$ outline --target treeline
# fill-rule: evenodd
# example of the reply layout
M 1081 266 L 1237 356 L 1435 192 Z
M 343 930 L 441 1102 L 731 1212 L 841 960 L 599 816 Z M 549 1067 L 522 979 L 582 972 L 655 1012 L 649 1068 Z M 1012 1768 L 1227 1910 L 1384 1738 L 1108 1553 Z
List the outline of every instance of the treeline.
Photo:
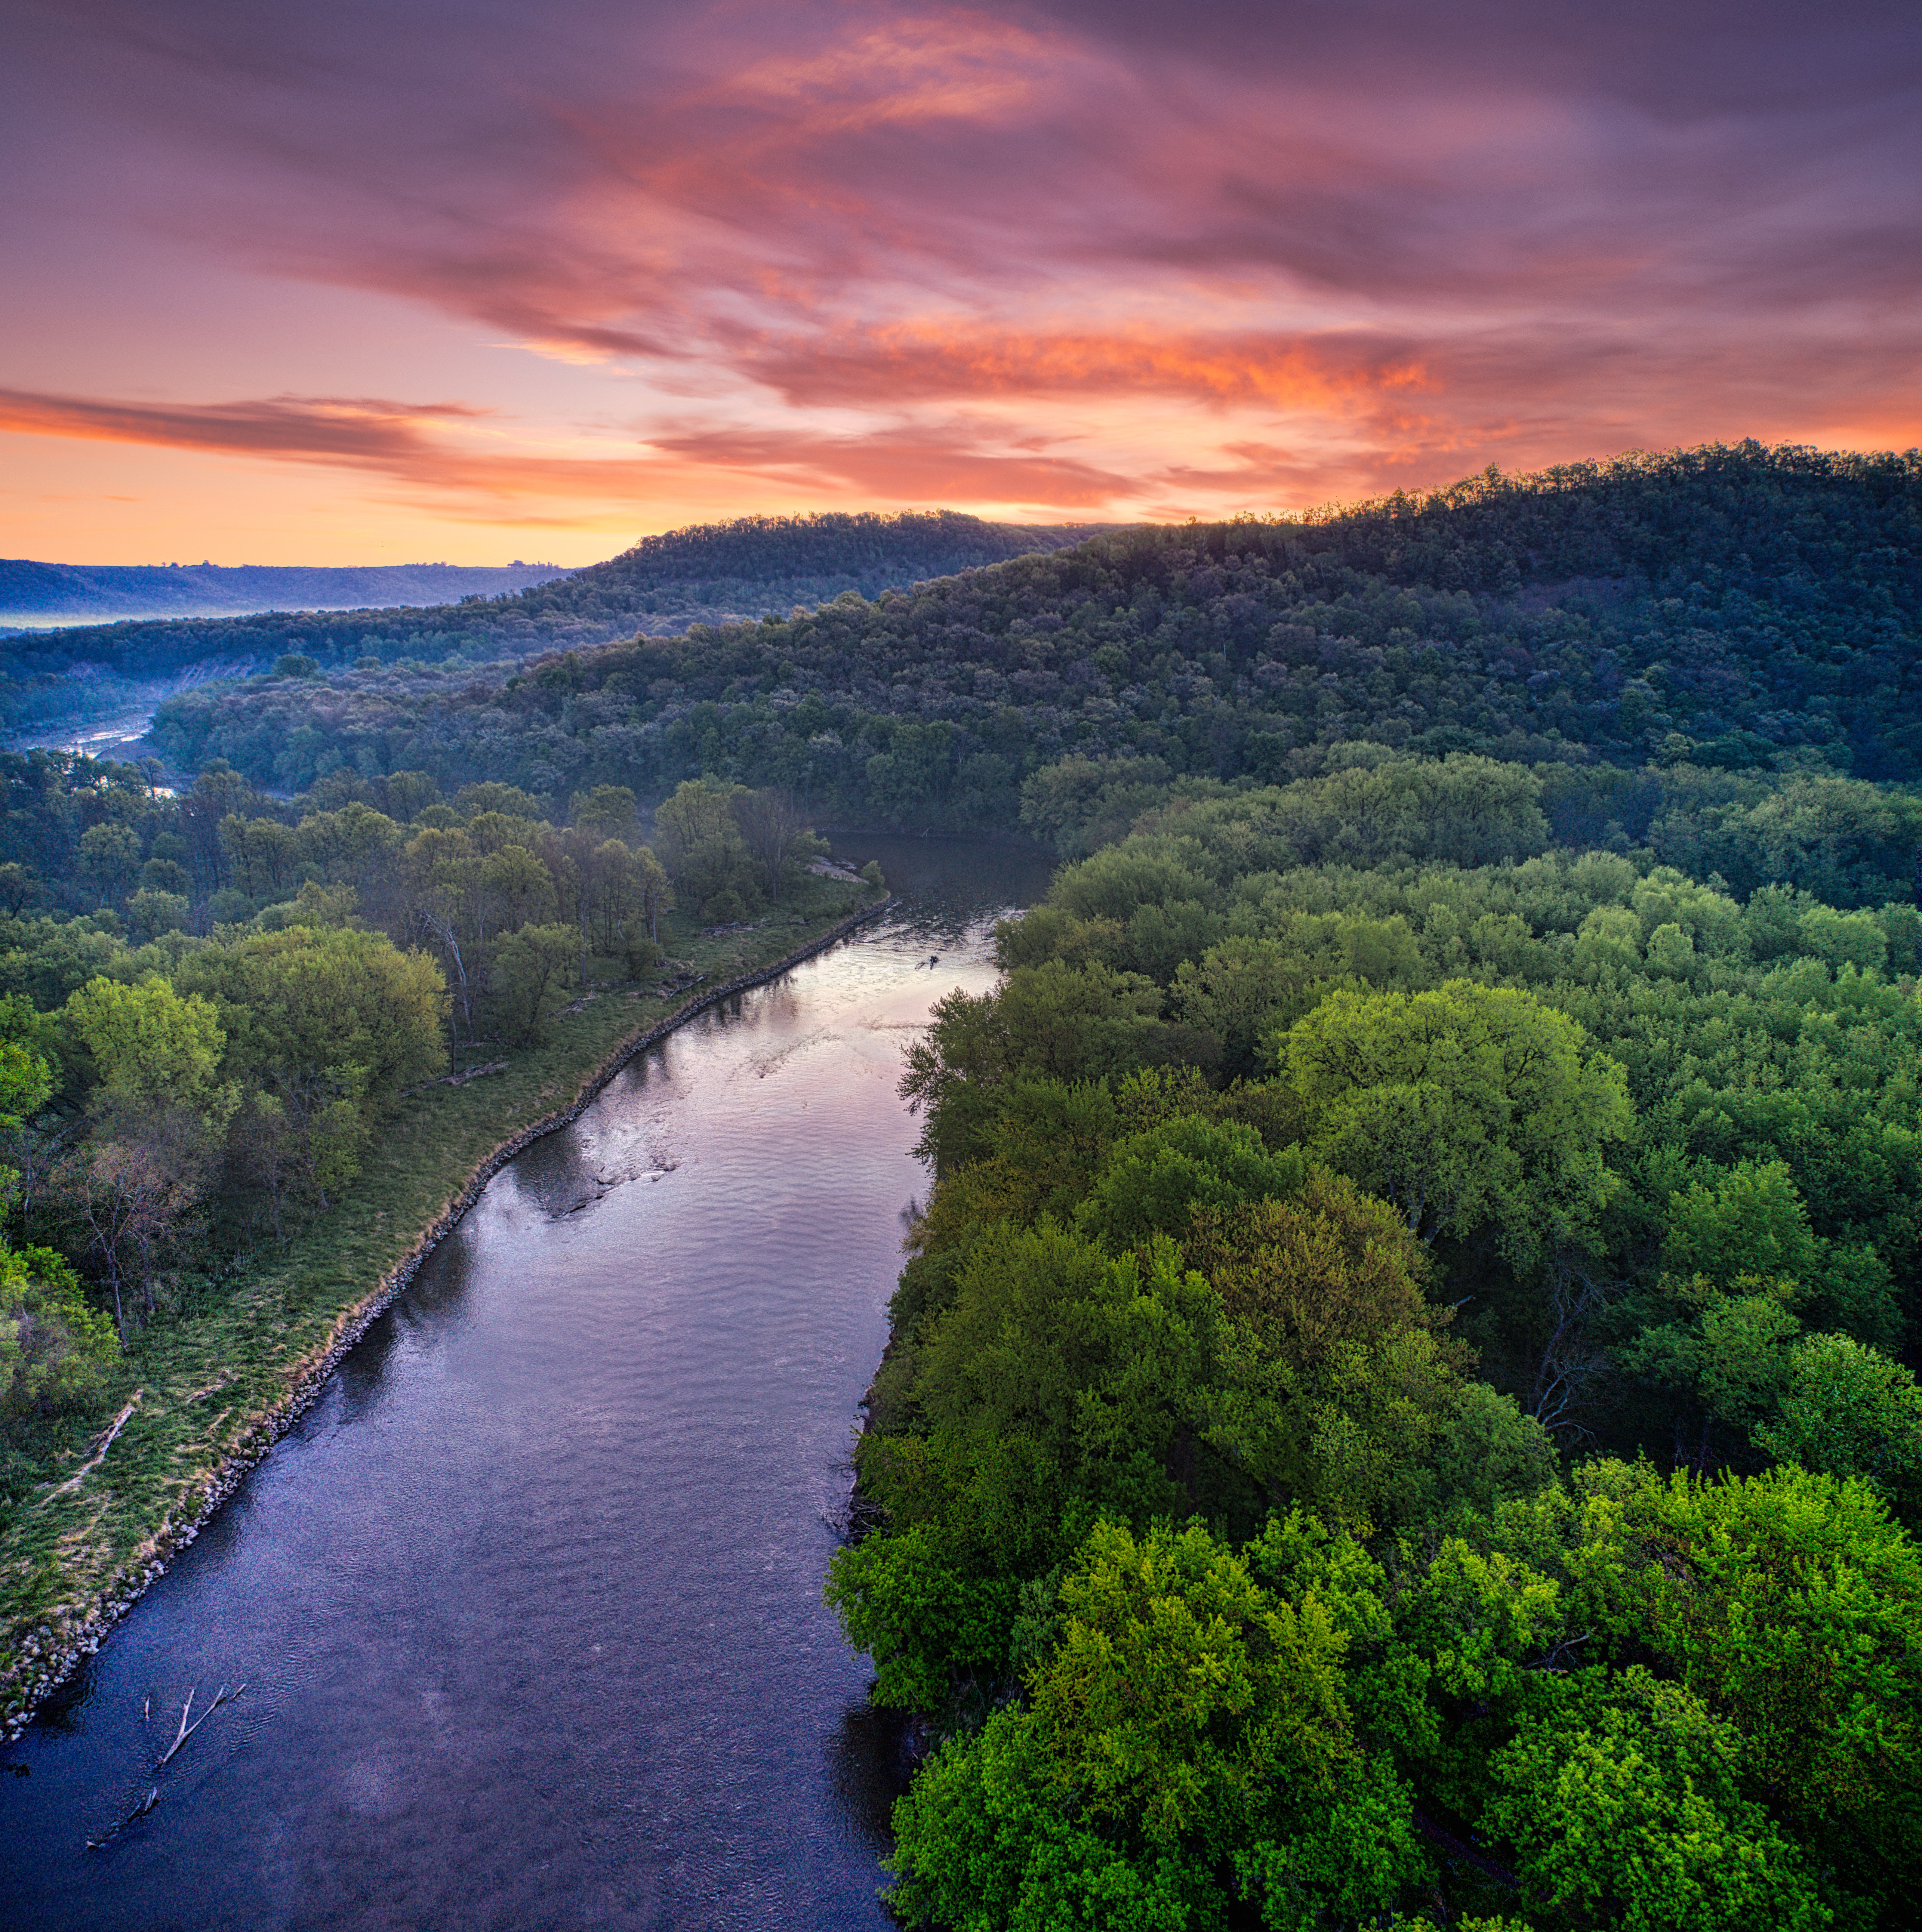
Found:
M 272 610 L 240 618 L 191 618 L 74 628 L 10 639 L 0 688 L 0 725 L 10 728 L 128 702 L 139 686 L 204 668 L 233 675 L 264 669 L 284 658 L 311 660 L 311 670 L 384 664 L 454 664 L 470 678 L 476 665 L 494 664 L 497 681 L 516 659 L 593 645 L 642 632 L 668 632 L 815 604 L 849 592 L 872 598 L 886 590 L 1080 540 L 1080 528 L 1002 525 L 946 512 L 886 516 L 837 513 L 696 526 L 646 539 L 615 559 L 518 591 L 424 606 L 333 611 Z M 258 782 L 284 782 L 274 773 L 248 768 Z
M 1319 770 L 1330 748 L 1360 740 L 1428 757 L 1473 750 L 1513 761 L 1767 774 L 1797 770 L 1907 784 L 1922 777 L 1916 614 L 1922 605 L 1922 471 L 1915 457 L 1848 458 L 1747 445 L 1617 460 L 1368 505 L 1322 519 L 1133 529 L 872 599 L 849 592 L 813 612 L 567 652 L 504 680 L 453 667 L 247 683 L 183 694 L 161 710 L 156 740 L 183 770 L 222 756 L 260 784 L 299 790 L 331 769 L 430 770 L 446 786 L 491 776 L 554 794 L 607 781 L 657 792 L 704 771 L 799 789 L 827 812 L 951 830 L 1006 822 L 1025 778 L 1066 757 L 1154 760 L 1179 779 L 1276 782 Z
M 631 790 L 608 786 L 576 796 L 559 824 L 512 786 L 480 784 L 446 800 L 425 774 L 396 774 L 348 799 L 272 802 L 226 768 L 211 770 L 179 798 L 157 793 L 132 769 L 42 752 L 0 757 L 9 860 L 0 866 L 0 1500 L 42 1479 L 48 1448 L 92 1411 L 108 1369 L 137 1329 L 192 1310 L 209 1282 L 350 1186 L 375 1134 L 404 1092 L 492 1050 L 539 1039 L 560 1006 L 606 978 L 654 982 L 672 908 L 688 926 L 739 923 L 791 899 L 822 848 L 785 796 L 713 782 L 685 784 L 656 808 L 646 844 Z
M 1461 758 L 1161 806 L 1131 836 L 1062 871 L 1045 902 L 1000 931 L 1001 988 L 943 1000 L 904 1078 L 937 1182 L 912 1238 L 857 1461 L 866 1532 L 835 1559 L 830 1592 L 887 1705 L 920 1713 L 936 1748 L 896 1812 L 895 1909 L 911 1925 L 1531 1928 L 1907 1926 L 1922 1868 L 1922 1392 L 1899 1358 L 1915 1340 L 1922 1204 L 1922 917 L 1910 900 L 1848 911 L 1780 884 L 1737 896 L 1648 856 L 1554 847 L 1530 773 Z

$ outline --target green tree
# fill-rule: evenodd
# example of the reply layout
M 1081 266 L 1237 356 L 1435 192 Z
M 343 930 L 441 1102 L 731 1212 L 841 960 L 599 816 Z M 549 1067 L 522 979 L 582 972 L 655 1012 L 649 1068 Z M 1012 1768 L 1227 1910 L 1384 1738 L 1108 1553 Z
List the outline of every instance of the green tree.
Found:
M 1726 1289 L 1738 1282 L 1773 1285 L 1782 1298 L 1818 1320 L 1847 1328 L 1868 1342 L 1893 1340 L 1896 1324 L 1887 1267 L 1872 1247 L 1824 1240 L 1814 1233 L 1806 1204 L 1785 1161 L 1744 1160 L 1723 1169 L 1707 1162 L 1686 1189 L 1671 1192 L 1662 1256 L 1665 1267 L 1676 1276 L 1698 1279 Z
M 1806 1336 L 1788 1354 L 1776 1412 L 1754 1431 L 1758 1445 L 1770 1455 L 1831 1476 L 1862 1478 L 1884 1493 L 1912 1532 L 1922 1528 L 1922 1390 L 1911 1371 L 1848 1336 L 1824 1333 Z
M 1782 1467 L 1751 1478 L 1662 1478 L 1650 1468 L 1604 1462 L 1579 1472 L 1596 1556 L 1585 1564 L 1584 1614 L 1606 1642 L 1630 1657 L 1647 1657 L 1742 1736 L 1743 1778 L 1818 1864 L 1834 1867 L 1842 1889 L 1882 1901 L 1890 1924 L 1910 1918 L 1922 1857 L 1922 1552 L 1891 1518 L 1886 1502 L 1868 1483 Z
M 568 926 L 528 924 L 509 934 L 496 945 L 492 962 L 494 994 L 515 1039 L 524 1044 L 538 1038 L 565 987 L 567 972 L 576 964 L 578 950 L 578 934 Z
M 1749 1276 L 1737 1276 L 1726 1294 L 1701 1274 L 1683 1283 L 1665 1277 L 1664 1284 L 1683 1320 L 1646 1325 L 1620 1352 L 1621 1366 L 1628 1372 L 1686 1394 L 1699 1407 L 1703 1430 L 1693 1458 L 1699 1466 L 1709 1460 L 1710 1425 L 1717 1422 L 1746 1437 L 1774 1414 L 1791 1366 L 1790 1346 L 1800 1333 L 1800 1323 L 1788 1310 L 1788 1291 L 1779 1282 Z
M 1506 1490 L 1538 1487 L 1553 1471 L 1553 1450 L 1539 1427 L 1513 1410 L 1472 1396 L 1462 1377 L 1471 1354 L 1444 1337 L 1453 1311 L 1426 1300 L 1427 1255 L 1392 1208 L 1366 1196 L 1344 1175 L 1313 1167 L 1290 1197 L 1196 1211 L 1188 1256 L 1219 1294 L 1224 1316 L 1219 1374 L 1200 1398 L 1208 1440 L 1257 1483 L 1271 1505 L 1305 1502 L 1334 1521 L 1381 1526 L 1422 1521 L 1456 1493 L 1488 1499 Z
M 930 1707 L 940 1702 L 957 1672 L 1005 1672 L 1020 1587 L 1061 1560 L 1084 1524 L 1101 1509 L 1140 1522 L 1198 1508 L 1248 1510 L 1249 1490 L 1196 1442 L 1198 1393 L 1209 1376 L 1219 1303 L 1165 1241 L 1118 1259 L 1047 1222 L 1032 1230 L 987 1229 L 963 1262 L 952 1304 L 926 1324 L 905 1400 L 913 1422 L 898 1434 L 866 1436 L 856 1451 L 865 1492 L 888 1512 L 889 1534 L 870 1537 L 836 1557 L 831 1592 L 853 1639 L 875 1656 L 883 1700 Z
M 78 844 L 80 871 L 98 886 L 101 904 L 122 896 L 130 890 L 141 861 L 139 836 L 130 825 L 110 822 L 94 826 L 83 834 Z
M 1145 1062 L 1167 1058 L 1159 1018 L 1161 994 L 1143 976 L 1095 966 L 1079 970 L 1051 960 L 1012 971 L 999 992 L 975 997 L 958 991 L 936 1002 L 927 1032 L 910 1045 L 899 1091 L 925 1119 L 918 1154 L 941 1172 L 976 1151 L 997 1108 L 999 1091 L 1013 1079 L 1037 1076 L 1067 1083 L 1120 1075 Z
M 910 1925 L 1196 1928 L 1219 1924 L 1239 1909 L 1276 1927 L 1354 1923 L 1386 1910 L 1422 1867 L 1405 1787 L 1356 1747 L 1343 1677 L 1347 1634 L 1329 1605 L 1311 1591 L 1290 1600 L 1257 1583 L 1245 1560 L 1197 1526 L 1135 1534 L 1107 1522 L 1094 1526 L 1062 1577 L 1053 1649 L 1027 1677 L 1029 1699 L 944 1746 L 896 1808 L 893 1907 Z
M 1285 938 L 1236 936 L 1212 947 L 1198 960 L 1185 959 L 1176 972 L 1171 990 L 1171 1004 L 1185 1020 L 1216 1035 L 1223 1042 L 1224 1071 L 1251 1076 L 1261 1065 L 1263 1036 L 1300 1018 L 1335 986 L 1395 986 L 1419 980 L 1422 968 L 1413 933 L 1401 918 L 1381 921 L 1329 916 L 1296 918 Z
M 213 999 L 227 1032 L 224 1071 L 245 1091 L 272 1096 L 278 1109 L 253 1110 L 266 1146 L 289 1144 L 300 1181 L 322 1204 L 355 1174 L 371 1128 L 404 1087 L 430 1078 L 445 1066 L 446 985 L 440 970 L 424 954 L 401 952 L 383 935 L 344 928 L 317 930 L 297 926 L 197 951 L 178 970 L 182 984 Z
M 1701 1276 L 1724 1286 L 1744 1276 L 1801 1285 L 1809 1281 L 1818 1265 L 1818 1251 L 1805 1204 L 1785 1162 L 1742 1160 L 1726 1171 L 1698 1178 L 1671 1196 L 1663 1254 L 1664 1265 L 1680 1276 Z
M 150 973 L 132 985 L 102 977 L 94 979 L 67 1000 L 66 1016 L 88 1049 L 99 1075 L 99 1094 L 107 1103 L 134 1107 L 177 1104 L 193 1111 L 214 1106 L 218 1077 L 227 1039 L 215 1006 L 196 992 L 183 998 L 160 974 Z
M 1305 1166 L 1296 1149 L 1281 1155 L 1272 1154 L 1253 1129 L 1239 1122 L 1213 1120 L 1191 1114 L 1177 1117 L 1114 1144 L 1103 1172 L 1077 1211 L 1077 1223 L 1083 1231 L 1115 1252 L 1140 1244 L 1157 1233 L 1182 1239 L 1188 1234 L 1192 1214 L 1198 1209 L 1221 1208 L 1250 1199 L 1293 1195 L 1302 1186 Z
M 1453 980 L 1435 991 L 1412 994 L 1337 992 L 1274 1042 L 1283 1076 L 1304 1106 L 1311 1149 L 1400 1210 L 1413 1230 L 1429 1240 L 1442 1232 L 1464 1236 L 1491 1222 L 1518 1264 L 1534 1262 L 1551 1242 L 1584 1237 L 1614 1190 L 1605 1149 L 1626 1134 L 1632 1116 L 1622 1068 L 1590 1048 L 1582 1027 L 1527 992 Z
M 1494 1761 L 1497 1793 L 1483 1815 L 1485 1825 L 1515 1847 L 1518 1877 L 1532 1914 L 1553 1924 L 1605 1924 L 1628 1932 L 1748 1932 L 1761 1926 L 1815 1932 L 1835 1922 L 1817 1875 L 1797 1846 L 1743 1790 L 1743 1742 L 1733 1726 L 1716 1719 L 1689 1690 L 1633 1667 L 1585 1710 L 1577 1699 L 1548 1716 L 1527 1718 Z
M 656 809 L 652 847 L 665 866 L 681 901 L 710 920 L 741 918 L 757 898 L 757 867 L 735 814 L 734 800 L 743 788 L 705 778 L 684 782 Z
M 296 1084 L 316 1068 L 333 1062 L 364 1069 L 360 1096 L 380 1104 L 391 1100 L 401 1087 L 431 1076 L 446 1064 L 441 1036 L 446 989 L 438 971 L 424 955 L 403 951 L 381 934 L 343 927 L 317 928 L 296 926 L 195 952 L 178 969 L 182 982 L 214 998 L 229 1029 L 229 1066 L 233 1072 L 261 1086 Z
M 44 1105 L 53 1091 L 53 1074 L 45 1059 L 16 1040 L 0 1038 L 0 1126 L 18 1127 L 23 1120 Z
M 17 1040 L 0 1038 L 0 1129 L 17 1136 L 25 1132 L 28 1119 L 45 1104 L 54 1090 L 51 1070 L 46 1060 Z M 18 1168 L 0 1163 L 0 1216 L 10 1212 L 19 1196 L 21 1175 Z M 0 1024 L 18 1024 L 14 1010 L 0 1016 Z M 11 1000 L 0 1003 L 11 1010 L 26 1005 L 24 1002 Z
M 89 1306 L 74 1270 L 56 1253 L 40 1246 L 16 1250 L 0 1244 L 0 1417 L 41 1415 L 91 1406 L 101 1391 L 105 1372 L 119 1353 L 113 1324 Z
M 1059 1633 L 1052 1654 L 1030 1681 L 1032 1707 L 1060 1770 L 1091 1816 L 1111 1818 L 1162 1845 L 1193 1834 L 1218 1846 L 1232 1838 L 1276 1778 L 1326 1789 L 1353 1749 L 1341 1666 L 1346 1640 L 1321 1604 L 1275 1603 L 1252 1580 L 1245 1562 L 1196 1525 L 1179 1533 L 1154 1527 L 1139 1541 L 1122 1525 L 1101 1523 L 1090 1533 L 1059 1587 Z
M 191 904 L 185 896 L 145 888 L 132 894 L 125 910 L 131 935 L 137 942 L 150 941 L 167 933 L 185 929 L 191 916 Z
M 592 835 L 597 841 L 614 840 L 632 844 L 638 827 L 635 794 L 628 786 L 603 784 L 573 795 L 570 814 L 574 826 Z
M 547 922 L 555 906 L 555 885 L 550 870 L 527 846 L 513 842 L 488 855 L 482 866 L 481 884 L 497 909 L 495 923 L 503 933 L 527 924 Z

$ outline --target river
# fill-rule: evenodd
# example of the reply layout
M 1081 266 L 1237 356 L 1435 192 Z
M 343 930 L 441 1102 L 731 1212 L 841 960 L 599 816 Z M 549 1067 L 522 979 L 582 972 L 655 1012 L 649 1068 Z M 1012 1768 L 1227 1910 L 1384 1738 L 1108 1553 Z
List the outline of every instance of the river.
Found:
M 878 1864 L 900 1773 L 894 1732 L 866 1710 L 867 1660 L 846 1646 L 820 1590 L 845 1511 L 857 1407 L 881 1352 L 905 1216 L 926 1177 L 908 1156 L 917 1131 L 895 1092 L 902 1047 L 941 993 L 992 985 L 991 917 L 1038 894 L 1048 868 L 1031 851 L 967 842 L 864 838 L 837 844 L 850 857 L 877 856 L 906 904 L 896 917 L 698 1019 L 630 1064 L 574 1126 L 535 1144 L 509 1166 L 332 1379 L 317 1403 L 0 1762 L 0 1919 L 14 1932 L 104 1928 L 885 1928 Z M 243 1678 L 248 1685 L 156 1772 L 190 1689 L 197 1709 Z M 152 1789 L 160 1802 L 101 1850 L 86 1846 Z

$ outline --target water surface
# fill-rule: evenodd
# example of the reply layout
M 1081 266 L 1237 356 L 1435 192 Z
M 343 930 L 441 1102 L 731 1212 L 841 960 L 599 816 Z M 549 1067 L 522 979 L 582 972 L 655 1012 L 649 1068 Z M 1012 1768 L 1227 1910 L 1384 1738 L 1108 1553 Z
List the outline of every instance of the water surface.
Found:
M 941 992 L 993 983 L 986 944 L 992 914 L 1038 893 L 1047 868 L 1027 852 L 953 842 L 851 838 L 836 848 L 857 861 L 875 855 L 908 902 L 902 915 L 699 1019 L 632 1064 L 572 1128 L 534 1145 L 502 1172 L 291 1433 L 0 1764 L 0 1918 L 8 1928 L 884 1928 L 877 1866 L 898 1772 L 892 1731 L 866 1712 L 867 1660 L 849 1652 L 819 1593 L 846 1503 L 851 1426 L 882 1346 L 905 1211 L 925 1179 L 908 1155 L 917 1131 L 895 1093 L 902 1046 Z M 248 1683 L 156 1774 L 185 1696 Z M 160 1803 L 103 1851 L 85 1845 L 155 1786 Z

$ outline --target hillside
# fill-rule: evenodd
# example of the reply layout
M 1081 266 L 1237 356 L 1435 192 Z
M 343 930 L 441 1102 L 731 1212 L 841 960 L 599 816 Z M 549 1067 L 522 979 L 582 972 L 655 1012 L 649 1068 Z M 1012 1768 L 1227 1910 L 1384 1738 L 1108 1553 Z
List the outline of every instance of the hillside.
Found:
M 8 640 L 0 649 L 0 727 L 100 715 L 131 704 L 140 692 L 218 669 L 244 675 L 291 652 L 341 666 L 366 658 L 497 662 L 606 641 L 642 631 L 665 632 L 822 602 L 851 590 L 866 595 L 1080 540 L 1090 527 L 999 526 L 954 512 L 747 519 L 652 536 L 610 561 L 563 576 L 528 566 L 512 593 L 433 602 L 427 590 L 405 590 L 410 602 L 375 608 L 374 598 L 401 593 L 400 572 L 212 572 L 212 578 L 260 580 L 252 614 L 92 626 Z M 59 586 L 32 574 L 63 566 L 3 566 L 0 591 L 44 598 L 59 595 Z M 367 578 L 369 595 L 353 610 L 323 610 L 324 579 Z M 206 568 L 145 573 L 164 578 L 207 578 Z
M 489 596 L 517 592 L 566 574 L 555 564 L 521 564 L 494 568 L 433 563 L 341 568 L 216 565 L 86 566 L 0 558 L 0 628 L 92 626 L 108 621 L 236 616 L 269 610 L 345 610 L 384 605 L 449 604 L 473 595 Z
M 1743 446 L 1630 458 L 1517 479 L 1488 476 L 1425 497 L 1398 497 L 1310 519 L 1131 529 L 869 601 L 844 598 L 809 614 L 571 651 L 506 678 L 413 664 L 307 680 L 267 679 L 186 693 L 161 707 L 155 740 L 182 770 L 222 757 L 260 784 L 298 790 L 335 769 L 428 771 L 445 784 L 500 778 L 551 796 L 602 782 L 657 794 L 703 770 L 792 786 L 842 820 L 956 828 L 1012 823 L 1024 779 L 1065 758 L 1102 761 L 1086 786 L 1122 796 L 1074 808 L 1125 814 L 1128 784 L 1281 780 L 1315 773 L 1356 742 L 1432 756 L 1458 752 L 1626 773 L 1650 766 L 1707 772 L 1725 788 L 1779 770 L 1912 784 L 1922 778 L 1922 459 Z M 1645 822 L 1652 803 L 1621 786 L 1611 818 Z M 554 585 L 519 602 L 574 594 Z

